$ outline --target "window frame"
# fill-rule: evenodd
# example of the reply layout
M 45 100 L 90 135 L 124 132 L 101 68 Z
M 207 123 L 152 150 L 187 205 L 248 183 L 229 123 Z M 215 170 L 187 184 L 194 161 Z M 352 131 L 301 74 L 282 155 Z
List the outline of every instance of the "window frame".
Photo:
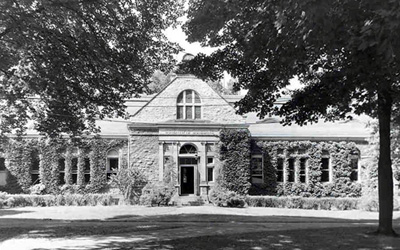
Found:
M 6 162 L 6 158 L 2 156 L 0 158 L 0 162 L 2 158 L 3 160 L 4 169 L 0 169 L 0 173 L 8 172 L 7 171 Z
M 119 169 L 120 169 L 121 165 L 120 154 L 120 150 L 118 149 L 113 148 L 113 149 L 108 150 L 106 156 L 106 172 L 107 180 L 111 174 L 116 174 Z M 110 161 L 111 159 L 115 159 L 118 160 L 118 166 L 116 171 L 112 170 L 110 167 Z M 110 151 L 111 153 L 112 151 L 116 151 L 117 153 L 117 155 L 110 155 Z
M 86 157 L 84 159 L 83 157 L 84 163 L 84 169 L 83 171 L 84 175 L 85 183 L 90 183 L 90 179 L 91 177 L 90 173 L 91 171 L 90 158 Z M 88 170 L 86 169 L 87 165 L 85 164 L 88 162 L 89 169 Z M 86 181 L 86 177 L 88 176 L 88 181 Z
M 59 177 L 59 185 L 64 185 L 65 183 L 65 172 L 66 158 L 64 157 L 62 157 L 58 159 L 58 163 Z M 59 167 L 61 166 L 61 162 L 63 162 L 64 168 L 62 169 Z
M 357 155 L 352 155 L 350 159 L 351 161 L 351 168 L 350 181 L 355 182 L 360 182 L 360 171 L 359 156 Z M 353 172 L 356 172 L 356 178 L 358 179 L 354 180 L 352 178 Z M 356 161 L 357 167 L 355 168 L 353 168 L 353 161 Z
M 288 170 L 287 174 L 287 178 L 286 182 L 289 183 L 295 183 L 296 181 L 296 158 L 292 157 L 289 157 L 287 160 L 287 170 Z M 290 162 L 292 162 L 292 169 L 290 169 L 291 165 L 290 166 Z M 292 177 L 292 180 L 289 178 Z
M 260 184 L 264 183 L 264 167 L 263 169 L 264 163 L 264 158 L 262 154 L 253 154 L 255 155 L 251 155 L 251 165 L 250 169 L 251 171 L 250 173 L 251 183 Z M 261 159 L 261 174 L 253 174 L 253 166 L 252 168 L 253 163 L 253 159 Z M 253 181 L 253 177 L 256 177 L 257 179 L 261 177 L 261 182 L 255 182 Z
M 180 92 L 177 98 L 176 105 L 176 113 L 177 111 L 176 118 L 178 120 L 201 120 L 202 118 L 203 111 L 202 106 L 202 101 L 199 94 L 194 90 L 190 89 L 188 89 L 181 92 Z M 188 92 L 191 92 L 191 102 L 187 102 L 186 97 Z M 200 108 L 200 117 L 196 118 L 196 107 Z M 191 110 L 191 118 L 187 118 L 187 111 L 189 107 Z M 182 110 L 182 117 L 179 116 L 180 112 L 179 111 L 180 107 Z M 179 98 L 182 94 L 182 102 L 179 102 L 180 98 Z M 196 98 L 197 96 L 200 102 L 196 103 Z
M 215 161 L 214 157 L 210 156 L 207 156 L 206 159 L 207 160 L 206 164 L 207 174 L 206 172 L 207 178 L 207 182 L 215 182 Z M 210 180 L 210 177 L 209 172 L 211 168 L 212 173 L 212 177 Z M 210 164 L 209 159 L 212 159 L 212 161 Z
M 285 175 L 285 158 L 283 157 L 277 157 L 276 164 L 276 178 L 277 176 L 276 181 L 278 183 L 285 183 L 285 178 L 286 180 Z M 282 163 L 282 169 L 277 168 L 279 167 L 279 164 L 280 160 Z M 279 177 L 278 173 L 281 172 L 281 180 L 280 182 Z
M 77 155 L 74 155 L 71 159 L 71 174 L 72 184 L 77 184 L 78 180 L 78 176 L 79 160 Z M 74 169 L 74 162 L 76 159 L 76 169 Z
M 299 177 L 298 179 L 299 183 L 303 183 L 308 184 L 308 158 L 304 157 L 300 158 L 299 159 L 299 163 L 298 165 L 299 169 L 298 174 L 299 172 Z M 302 161 L 304 161 L 304 174 L 301 173 L 302 169 L 301 166 L 302 168 Z M 301 181 L 302 176 L 304 176 L 304 182 Z
M 31 185 L 39 184 L 41 183 L 40 176 L 40 164 L 41 160 L 39 152 L 31 152 L 31 156 L 30 157 L 31 163 L 29 172 L 31 179 Z M 36 176 L 37 176 L 36 180 L 33 179 L 34 174 Z M 35 168 L 34 170 L 34 165 L 36 166 L 35 162 L 36 164 L 37 162 L 37 169 Z
M 322 157 L 321 158 L 321 167 L 320 169 L 321 173 L 321 177 L 320 182 L 323 183 L 328 183 L 332 182 L 332 176 L 331 161 L 329 156 L 324 156 Z M 328 172 L 328 179 L 327 181 L 323 181 L 322 178 L 322 176 L 324 171 Z M 327 170 L 323 170 L 323 165 L 322 161 L 325 159 L 326 159 L 328 164 L 328 168 Z

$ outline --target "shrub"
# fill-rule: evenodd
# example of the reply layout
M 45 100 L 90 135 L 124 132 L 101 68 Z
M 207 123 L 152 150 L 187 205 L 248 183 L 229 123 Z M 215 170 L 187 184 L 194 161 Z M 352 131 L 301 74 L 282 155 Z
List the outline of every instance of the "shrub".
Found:
M 108 194 L 84 194 L 46 195 L 4 195 L 0 194 L 0 207 L 14 207 L 37 206 L 86 206 L 91 205 L 89 206 L 101 205 L 106 206 L 114 204 L 112 196 Z
M 150 206 L 167 206 L 175 193 L 175 188 L 165 186 L 163 182 L 159 183 L 158 182 L 156 183 L 149 183 L 143 188 L 141 197 L 140 198 L 140 203 L 141 205 Z
M 226 207 L 240 207 L 238 208 L 244 207 L 246 203 L 244 197 L 240 195 L 233 191 L 227 190 L 227 189 L 217 185 L 210 190 L 209 198 L 212 203 L 217 206 Z
M 29 188 L 30 194 L 38 195 L 43 194 L 45 194 L 45 190 L 46 188 L 44 184 L 38 184 L 34 185 Z
M 177 175 L 174 160 L 170 159 L 165 162 L 164 168 L 164 172 L 163 181 L 159 182 L 153 182 L 147 183 L 145 187 L 143 188 L 139 203 L 143 205 L 150 206 L 164 206 L 169 205 L 172 198 L 176 192 L 175 183 L 176 185 Z
M 146 179 L 142 172 L 138 169 L 125 167 L 126 168 L 120 168 L 115 175 L 111 175 L 109 183 L 111 187 L 115 187 L 120 190 L 124 197 L 125 202 L 129 204 L 137 204 L 141 195 L 142 190 L 146 183 Z
M 349 210 L 358 209 L 359 198 L 328 198 L 326 197 L 322 198 L 318 198 L 312 197 L 308 198 L 292 196 L 283 197 L 267 196 L 247 196 L 246 199 L 247 204 L 251 207 L 266 207 L 285 208 L 304 209 L 327 210 Z

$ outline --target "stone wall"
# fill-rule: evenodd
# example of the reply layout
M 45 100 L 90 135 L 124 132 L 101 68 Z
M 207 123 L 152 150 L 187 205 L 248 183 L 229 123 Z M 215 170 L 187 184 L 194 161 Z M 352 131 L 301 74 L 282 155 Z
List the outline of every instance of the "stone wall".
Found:
M 145 174 L 148 178 L 148 180 L 154 181 L 158 180 L 159 162 L 159 151 L 158 136 L 152 135 L 132 135 L 130 138 L 130 167 L 142 169 Z
M 177 119 L 177 110 L 176 106 L 177 102 L 177 98 L 180 93 L 185 90 L 195 90 L 200 96 L 202 104 L 202 120 L 208 120 L 214 123 L 226 123 L 233 124 L 244 123 L 244 118 L 241 116 L 236 114 L 234 108 L 208 85 L 206 82 L 191 76 L 181 76 L 177 78 L 152 100 L 130 120 L 134 122 L 159 122 L 173 120 Z

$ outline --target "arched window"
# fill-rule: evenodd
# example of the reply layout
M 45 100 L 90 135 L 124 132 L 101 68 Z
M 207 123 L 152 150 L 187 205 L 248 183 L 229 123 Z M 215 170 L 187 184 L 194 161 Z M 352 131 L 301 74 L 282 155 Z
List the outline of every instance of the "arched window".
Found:
M 111 150 L 109 150 L 107 154 L 107 180 L 111 175 L 112 174 L 116 173 L 119 167 L 119 154 L 117 150 L 113 149 Z
M 190 144 L 185 144 L 187 145 L 183 145 L 178 153 L 182 155 L 183 154 L 196 154 L 197 152 L 197 151 L 196 147 Z
M 200 97 L 196 91 L 192 90 L 186 90 L 181 92 L 178 96 L 177 101 L 177 119 L 187 119 L 185 120 L 201 119 L 201 101 Z

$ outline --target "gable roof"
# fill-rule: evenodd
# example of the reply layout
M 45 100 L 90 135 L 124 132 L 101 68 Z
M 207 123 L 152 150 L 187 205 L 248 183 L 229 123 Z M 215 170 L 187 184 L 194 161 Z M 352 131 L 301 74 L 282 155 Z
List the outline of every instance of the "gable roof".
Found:
M 232 104 L 216 91 L 206 82 L 199 79 L 192 75 L 178 75 L 168 83 L 160 92 L 155 95 L 142 107 L 131 116 L 131 122 L 153 122 L 158 123 L 168 121 L 176 120 L 177 104 L 177 98 L 180 93 L 185 90 L 194 90 L 199 94 L 202 101 L 200 106 L 202 107 L 202 120 L 206 120 L 217 123 L 246 123 L 243 117 L 237 114 Z

